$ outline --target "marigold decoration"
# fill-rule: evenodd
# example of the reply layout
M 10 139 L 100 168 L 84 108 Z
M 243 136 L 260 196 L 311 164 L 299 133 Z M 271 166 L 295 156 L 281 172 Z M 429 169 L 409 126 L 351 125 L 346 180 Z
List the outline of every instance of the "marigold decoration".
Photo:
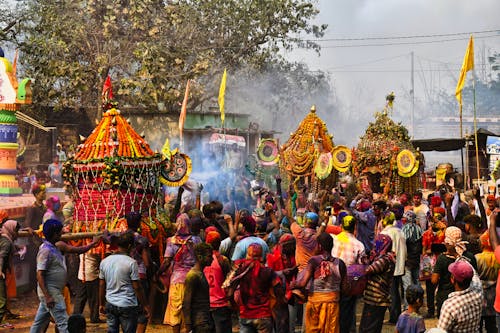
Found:
M 297 176 L 308 176 L 312 175 L 316 160 L 320 152 L 331 152 L 334 146 L 332 138 L 328 132 L 326 125 L 316 114 L 316 109 L 314 105 L 308 114 L 299 125 L 296 131 L 292 133 L 288 141 L 280 148 L 280 160 L 281 168 L 288 174 L 291 179 Z
M 348 147 L 341 145 L 339 145 L 334 148 L 332 152 L 332 164 L 335 169 L 340 172 L 344 172 L 348 171 L 352 161 L 352 156 L 351 151 Z
M 420 179 L 417 173 L 423 162 L 423 157 L 413 146 L 410 140 L 407 129 L 400 123 L 394 123 L 386 109 L 393 106 L 388 104 L 383 112 L 377 112 L 375 115 L 375 121 L 369 124 L 357 147 L 353 152 L 353 157 L 352 167 L 354 175 L 358 177 L 364 175 L 371 179 L 377 179 L 370 176 L 375 174 L 379 175 L 379 182 L 380 187 L 385 187 L 384 191 L 391 193 L 399 193 L 404 192 L 413 193 L 420 187 Z M 387 103 L 394 101 L 394 93 L 387 96 Z
M 273 139 L 262 139 L 258 147 L 257 152 L 257 156 L 261 164 L 267 166 L 271 166 L 275 165 L 279 160 L 279 153 L 278 148 L 277 141 Z
M 175 156 L 180 155 L 176 150 L 169 160 L 163 159 L 162 154 L 154 153 L 144 138 L 139 135 L 121 115 L 116 102 L 110 101 L 105 106 L 111 108 L 105 112 L 100 122 L 84 143 L 77 147 L 75 157 L 68 160 L 63 166 L 62 174 L 67 185 L 74 191 L 74 232 L 98 232 L 106 229 L 112 231 L 119 231 L 126 227 L 125 215 L 132 211 L 141 212 L 142 216 L 141 227 L 142 234 L 147 237 L 153 245 L 163 246 L 163 240 L 170 229 L 170 223 L 160 210 L 163 205 L 160 177 L 165 165 L 171 162 Z M 104 249 L 97 249 L 98 252 Z
M 325 179 L 330 175 L 333 168 L 332 155 L 331 153 L 323 153 L 321 154 L 320 154 L 316 162 L 314 170 L 316 177 L 321 180 Z

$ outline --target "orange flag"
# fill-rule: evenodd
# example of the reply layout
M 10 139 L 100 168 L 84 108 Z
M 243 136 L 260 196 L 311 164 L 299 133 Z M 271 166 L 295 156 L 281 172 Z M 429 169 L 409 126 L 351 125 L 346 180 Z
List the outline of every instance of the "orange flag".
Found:
M 180 140 L 182 143 L 183 137 L 183 131 L 187 110 L 187 105 L 189 93 L 190 85 L 190 80 L 188 80 L 186 86 L 186 88 L 184 98 L 182 104 L 181 111 L 179 119 L 179 126 Z

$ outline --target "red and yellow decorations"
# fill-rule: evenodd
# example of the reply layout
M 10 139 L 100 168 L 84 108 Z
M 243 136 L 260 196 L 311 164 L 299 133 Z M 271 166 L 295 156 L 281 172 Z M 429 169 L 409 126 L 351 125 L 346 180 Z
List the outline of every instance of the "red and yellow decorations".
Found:
M 277 164 L 279 160 L 279 151 L 278 147 L 277 140 L 273 139 L 262 139 L 258 147 L 257 152 L 257 156 L 261 164 L 265 166 L 273 166 Z
M 96 159 L 102 159 L 106 157 L 111 157 L 115 156 L 123 158 L 137 159 L 154 157 L 155 155 L 145 140 L 138 134 L 133 129 L 124 118 L 120 115 L 120 111 L 115 108 L 112 108 L 105 112 L 100 122 L 84 143 L 80 146 L 75 158 L 76 160 L 85 161 Z
M 298 176 L 311 176 L 314 170 L 316 160 L 321 153 L 326 153 L 331 152 L 334 147 L 332 137 L 328 132 L 326 125 L 316 114 L 316 109 L 314 105 L 308 114 L 299 125 L 296 131 L 292 133 L 288 141 L 281 147 L 280 154 L 280 165 L 289 176 L 294 178 Z
M 348 147 L 341 145 L 339 145 L 334 148 L 332 152 L 332 164 L 335 169 L 340 172 L 347 172 L 351 165 L 352 161 L 352 155 L 351 151 Z
M 418 171 L 419 167 L 419 162 L 416 158 L 412 151 L 407 149 L 403 149 L 405 150 L 400 151 L 396 158 L 397 164 L 398 174 L 403 177 L 408 178 L 414 175 Z

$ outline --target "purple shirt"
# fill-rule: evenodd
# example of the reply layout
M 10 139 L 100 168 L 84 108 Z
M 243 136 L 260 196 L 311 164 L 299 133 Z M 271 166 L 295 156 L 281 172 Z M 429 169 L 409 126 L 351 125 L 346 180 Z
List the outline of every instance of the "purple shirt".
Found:
M 186 242 L 183 247 L 179 242 L 175 241 L 173 243 L 173 238 L 179 239 L 182 238 L 178 236 L 174 236 L 167 239 L 167 243 L 164 256 L 166 258 L 173 258 L 172 261 L 173 269 L 170 284 L 183 284 L 189 271 L 194 265 L 196 261 L 195 257 L 194 250 L 195 245 L 202 242 L 199 236 L 190 236 L 189 239 L 185 238 Z

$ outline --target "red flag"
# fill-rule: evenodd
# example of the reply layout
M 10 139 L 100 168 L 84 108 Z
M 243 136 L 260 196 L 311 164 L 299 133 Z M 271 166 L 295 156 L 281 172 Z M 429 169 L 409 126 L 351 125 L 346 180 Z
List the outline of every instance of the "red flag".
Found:
M 112 85 L 110 76 L 108 75 L 106 79 L 103 87 L 102 96 L 103 102 L 105 101 L 109 101 L 113 99 Z
M 187 111 L 187 105 L 189 92 L 190 84 L 190 80 L 188 80 L 186 86 L 186 88 L 184 98 L 182 104 L 181 111 L 179 119 L 179 128 L 180 140 L 182 143 L 183 135 L 183 129 Z

